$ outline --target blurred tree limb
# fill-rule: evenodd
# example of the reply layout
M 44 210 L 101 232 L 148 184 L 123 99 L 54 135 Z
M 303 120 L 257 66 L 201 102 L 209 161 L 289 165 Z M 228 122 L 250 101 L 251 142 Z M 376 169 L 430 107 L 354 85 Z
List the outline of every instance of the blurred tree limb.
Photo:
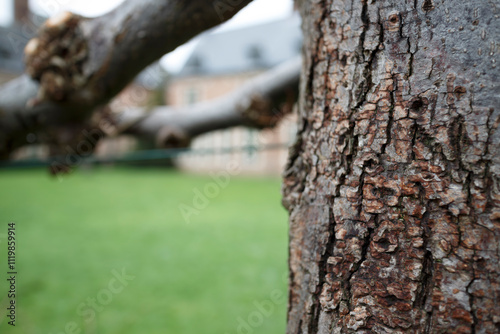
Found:
M 89 121 L 94 113 L 105 110 L 107 103 L 127 85 L 145 67 L 198 34 L 231 18 L 252 0 L 183 1 L 179 0 L 127 0 L 113 11 L 100 17 L 89 19 L 67 12 L 51 18 L 43 25 L 37 37 L 30 41 L 26 47 L 26 74 L 0 87 L 0 156 L 7 157 L 15 149 L 28 143 L 29 134 L 36 133 L 38 141 L 50 143 L 54 145 L 75 143 L 78 139 L 77 132 L 89 126 Z M 254 112 L 274 106 L 272 99 L 276 97 L 282 98 L 282 94 L 277 94 L 281 83 L 284 90 L 290 87 L 290 77 L 284 75 L 281 82 L 272 76 L 264 76 L 257 80 L 255 88 L 248 85 L 238 91 L 234 96 L 202 105 L 196 105 L 181 117 L 179 112 L 174 118 L 168 107 L 156 108 L 140 121 L 132 122 L 134 126 L 124 126 L 124 132 L 153 137 L 158 141 L 172 145 L 166 122 L 176 119 L 174 126 L 189 137 L 218 128 L 241 124 L 248 124 L 260 127 L 272 124 L 261 124 L 265 117 L 255 117 Z M 130 110 L 113 120 L 118 128 L 138 115 L 138 110 Z M 300 66 L 296 64 L 292 82 L 296 85 Z
M 258 128 L 274 127 L 284 116 L 290 112 L 297 97 L 302 58 L 298 57 L 267 71 L 248 81 L 238 89 L 216 100 L 198 103 L 183 107 L 158 106 L 148 110 L 144 108 L 133 108 L 104 114 L 108 122 L 101 123 L 107 125 L 102 130 L 110 135 L 117 133 L 125 133 L 152 140 L 160 147 L 187 147 L 193 137 L 211 131 L 241 125 Z

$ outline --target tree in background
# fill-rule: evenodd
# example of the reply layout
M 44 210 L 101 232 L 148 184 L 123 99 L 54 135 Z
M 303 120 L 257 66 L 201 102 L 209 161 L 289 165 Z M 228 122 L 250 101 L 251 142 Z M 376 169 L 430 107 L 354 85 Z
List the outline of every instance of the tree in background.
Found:
M 290 213 L 290 294 L 287 333 L 497 333 L 500 328 L 500 292 L 499 243 L 500 236 L 499 71 L 497 67 L 500 30 L 499 12 L 494 1 L 420 0 L 405 1 L 387 0 L 299 0 L 305 43 L 299 91 L 299 130 L 297 143 L 292 147 L 284 178 L 283 203 Z M 177 114 L 165 107 L 148 110 L 126 110 L 117 115 L 106 110 L 107 103 L 145 66 L 199 33 L 231 17 L 250 0 L 184 1 L 130 0 L 101 18 L 89 19 L 67 13 L 49 20 L 26 48 L 27 75 L 0 88 L 0 139 L 3 156 L 25 143 L 27 134 L 36 133 L 37 138 L 56 147 L 68 141 L 78 145 L 83 129 L 96 126 L 95 119 L 109 121 L 115 133 L 129 133 L 154 139 L 163 146 L 187 145 L 191 137 L 210 130 L 241 124 L 264 127 L 277 122 L 272 112 L 292 97 L 298 76 L 297 60 L 253 80 L 233 95 L 213 103 L 196 105 Z

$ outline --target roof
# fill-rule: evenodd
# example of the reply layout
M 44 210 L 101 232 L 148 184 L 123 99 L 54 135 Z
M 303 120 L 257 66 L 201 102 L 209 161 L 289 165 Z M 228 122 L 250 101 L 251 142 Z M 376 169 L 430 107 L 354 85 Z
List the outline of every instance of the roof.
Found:
M 16 22 L 8 26 L 0 26 L 0 72 L 6 72 L 16 74 L 24 72 L 24 48 L 30 39 L 34 37 L 37 32 L 38 28 L 47 18 L 44 17 L 30 12 L 27 23 Z
M 12 73 L 20 73 L 24 71 L 24 65 L 23 61 L 24 51 L 24 47 L 31 37 L 32 36 L 26 36 L 21 29 L 14 25 L 10 27 L 0 27 L 0 71 Z
M 177 76 L 208 75 L 212 75 L 247 72 L 272 67 L 301 53 L 302 41 L 302 34 L 300 28 L 300 16 L 295 14 L 288 18 L 268 23 L 238 29 L 230 31 L 208 33 L 204 34 Z

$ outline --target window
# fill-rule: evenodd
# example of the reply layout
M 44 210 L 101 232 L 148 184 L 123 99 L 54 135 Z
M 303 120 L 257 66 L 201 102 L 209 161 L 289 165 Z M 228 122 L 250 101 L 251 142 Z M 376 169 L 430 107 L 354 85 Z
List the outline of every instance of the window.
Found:
M 194 87 L 190 87 L 186 89 L 184 100 L 184 104 L 189 105 L 196 103 L 199 99 L 199 91 Z
M 250 60 L 254 66 L 263 66 L 263 55 L 261 47 L 260 47 L 256 45 L 252 45 L 247 51 L 247 56 Z
M 203 66 L 203 63 L 201 57 L 197 55 L 194 55 L 188 60 L 187 65 L 188 69 L 194 72 L 197 72 L 201 70 Z
M 248 129 L 247 132 L 247 139 L 245 145 L 246 150 L 247 152 L 246 157 L 247 155 L 247 161 L 250 163 L 255 163 L 257 160 L 258 155 L 257 152 L 257 131 L 252 129 Z

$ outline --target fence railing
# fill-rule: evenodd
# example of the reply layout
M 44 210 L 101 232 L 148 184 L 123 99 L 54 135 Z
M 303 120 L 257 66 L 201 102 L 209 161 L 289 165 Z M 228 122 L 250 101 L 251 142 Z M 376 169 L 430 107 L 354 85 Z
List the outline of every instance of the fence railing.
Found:
M 68 164 L 69 166 L 74 165 L 91 165 L 136 162 L 144 162 L 149 161 L 171 159 L 186 155 L 194 155 L 199 156 L 228 154 L 248 152 L 268 151 L 269 150 L 287 149 L 291 143 L 274 143 L 276 144 L 258 145 L 248 145 L 219 148 L 181 148 L 163 149 L 143 150 L 131 152 L 121 155 L 101 157 L 91 156 L 83 158 L 76 164 Z M 55 163 L 60 164 L 65 164 L 64 160 L 67 156 L 56 156 L 45 159 L 28 159 L 18 160 L 0 161 L 0 169 L 38 167 L 49 166 Z

